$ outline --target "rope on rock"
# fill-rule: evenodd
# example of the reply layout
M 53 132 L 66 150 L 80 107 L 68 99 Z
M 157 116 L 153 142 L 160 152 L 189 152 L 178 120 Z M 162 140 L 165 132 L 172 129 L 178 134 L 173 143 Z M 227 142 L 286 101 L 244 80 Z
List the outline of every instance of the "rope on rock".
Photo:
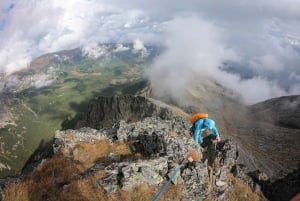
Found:
M 173 179 L 174 179 L 178 172 L 184 165 L 184 163 L 187 159 L 189 155 L 189 152 L 184 158 L 181 163 L 175 170 L 174 172 L 169 179 L 162 187 L 160 190 L 155 196 L 152 200 L 153 201 L 157 201 L 159 198 L 165 191 L 170 184 Z

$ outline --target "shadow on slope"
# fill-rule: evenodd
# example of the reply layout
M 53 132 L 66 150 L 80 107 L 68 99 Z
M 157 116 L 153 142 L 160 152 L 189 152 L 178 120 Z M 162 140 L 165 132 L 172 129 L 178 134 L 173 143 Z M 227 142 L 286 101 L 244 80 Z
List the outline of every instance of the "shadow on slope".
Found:
M 253 175 L 256 173 L 250 173 L 250 175 L 254 180 L 254 181 L 258 183 L 262 186 L 262 190 L 267 198 L 271 201 L 289 201 L 300 192 L 300 161 L 298 164 L 298 168 L 288 174 L 284 177 L 273 182 L 267 181 L 260 181 Z
M 84 122 L 88 115 L 91 110 L 92 110 L 93 104 L 100 96 L 109 98 L 107 97 L 113 96 L 117 94 L 124 95 L 133 95 L 139 93 L 145 89 L 147 85 L 147 81 L 145 80 L 139 80 L 132 83 L 127 83 L 116 85 L 110 86 L 106 88 L 99 92 L 94 92 L 92 96 L 90 97 L 96 97 L 94 98 L 85 100 L 80 103 L 72 102 L 69 103 L 70 108 L 77 113 L 75 115 L 74 117 L 68 117 L 64 120 L 63 120 L 61 124 L 61 128 L 64 130 L 69 129 L 79 128 L 85 126 L 89 124 L 88 122 Z M 115 109 L 119 108 L 120 107 L 116 107 Z M 112 110 L 115 108 L 111 108 Z
M 34 170 L 34 168 L 38 166 L 42 160 L 47 158 L 52 157 L 53 153 L 53 140 L 45 141 L 46 140 L 41 140 L 38 147 L 35 150 L 31 155 L 22 169 L 22 174 L 27 174 Z

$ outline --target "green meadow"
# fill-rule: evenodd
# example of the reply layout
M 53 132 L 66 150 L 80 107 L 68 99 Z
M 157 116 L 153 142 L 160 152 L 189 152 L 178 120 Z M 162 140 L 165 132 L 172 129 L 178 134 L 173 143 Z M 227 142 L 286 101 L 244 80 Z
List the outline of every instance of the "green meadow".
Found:
M 144 82 L 141 82 L 141 71 L 145 66 L 147 61 L 141 61 L 141 59 L 130 58 L 125 61 L 122 59 L 114 58 L 112 59 L 105 59 L 101 60 L 85 59 L 74 64 L 60 65 L 55 66 L 56 72 L 56 77 L 54 82 L 49 86 L 37 89 L 33 87 L 18 92 L 18 96 L 22 97 L 20 103 L 13 105 L 12 110 L 16 118 L 16 125 L 10 125 L 0 130 L 0 178 L 6 176 L 19 174 L 22 169 L 33 153 L 40 149 L 45 149 L 52 142 L 55 130 L 71 128 L 75 125 L 77 116 L 83 115 L 87 108 L 88 103 L 93 97 L 102 95 L 107 96 L 118 94 L 132 94 L 142 87 Z M 115 83 L 110 83 L 115 79 Z M 118 80 L 123 80 L 119 84 Z M 46 68 L 42 70 L 46 72 Z

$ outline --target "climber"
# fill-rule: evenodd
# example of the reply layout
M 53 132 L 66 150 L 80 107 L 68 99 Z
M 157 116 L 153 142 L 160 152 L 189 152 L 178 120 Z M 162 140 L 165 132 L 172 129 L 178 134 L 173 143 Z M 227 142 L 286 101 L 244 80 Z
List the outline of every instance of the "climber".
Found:
M 221 140 L 219 133 L 215 125 L 215 121 L 211 119 L 208 118 L 208 114 L 204 113 L 200 113 L 193 115 L 191 118 L 191 122 L 193 125 L 193 133 L 195 141 L 201 145 L 203 142 L 202 136 L 201 135 L 204 130 L 208 129 L 212 130 L 214 136 L 217 142 L 220 142 Z

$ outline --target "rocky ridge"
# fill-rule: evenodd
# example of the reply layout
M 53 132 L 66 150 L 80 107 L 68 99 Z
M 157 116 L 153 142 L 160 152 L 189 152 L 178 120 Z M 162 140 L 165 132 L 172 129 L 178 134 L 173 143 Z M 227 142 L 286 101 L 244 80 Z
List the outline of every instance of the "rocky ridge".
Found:
M 188 115 L 181 110 L 153 99 L 143 97 L 127 95 L 128 96 L 98 97 L 93 101 L 85 118 L 77 126 L 82 128 L 75 130 L 56 131 L 53 147 L 56 155 L 63 155 L 66 159 L 83 164 L 91 157 L 89 151 L 84 155 L 80 155 L 80 148 L 88 144 L 95 146 L 102 141 L 108 141 L 112 144 L 123 142 L 130 144 L 130 156 L 125 156 L 113 151 L 95 161 L 93 165 L 79 175 L 84 178 L 93 175 L 103 174 L 103 177 L 97 179 L 97 186 L 108 194 L 114 193 L 120 190 L 131 191 L 140 185 L 145 184 L 156 187 L 157 191 L 167 181 L 172 178 L 172 186 L 183 185 L 182 195 L 177 200 L 266 200 L 265 196 L 271 200 L 290 200 L 299 190 L 299 168 L 282 180 L 271 182 L 266 174 L 258 170 L 252 171 L 245 165 L 240 163 L 239 159 L 242 153 L 239 145 L 227 136 L 222 136 L 222 142 L 218 144 L 214 143 L 210 133 L 206 133 L 205 143 L 203 147 L 195 143 L 191 135 L 191 126 L 189 122 Z M 180 165 L 183 166 L 173 179 L 173 174 Z M 68 182 L 62 188 L 68 189 Z M 186 160 L 190 156 L 194 161 Z M 288 186 L 288 188 L 281 187 Z
M 128 122 L 134 122 L 141 119 L 154 116 L 163 119 L 170 119 L 177 115 L 189 117 L 185 112 L 178 108 L 175 109 L 168 105 L 164 103 L 157 100 L 141 96 L 125 95 L 122 96 L 102 97 L 97 97 L 92 100 L 89 105 L 85 118 L 78 122 L 76 127 L 90 127 L 96 129 L 106 127 L 111 127 L 115 123 L 121 120 Z
M 238 151 L 238 145 L 231 140 L 225 140 L 216 146 L 215 144 L 205 148 L 194 142 L 189 133 L 190 125 L 187 118 L 177 117 L 170 119 L 161 119 L 157 117 L 147 117 L 140 121 L 129 123 L 121 121 L 112 128 L 104 128 L 97 130 L 89 128 L 83 128 L 76 130 L 57 131 L 55 135 L 54 149 L 56 153 L 64 153 L 66 157 L 76 158 L 76 148 L 78 144 L 85 143 L 94 143 L 98 140 L 108 139 L 113 143 L 117 141 L 129 141 L 134 142 L 131 148 L 134 152 L 142 154 L 142 158 L 135 160 L 121 160 L 121 156 L 111 152 L 107 157 L 111 160 L 111 164 L 107 166 L 101 162 L 97 163 L 89 170 L 89 174 L 97 174 L 98 171 L 105 170 L 105 177 L 97 182 L 102 187 L 109 193 L 121 189 L 129 191 L 140 184 L 144 184 L 160 186 L 165 183 L 183 160 L 185 165 L 172 181 L 173 185 L 183 184 L 184 188 L 184 200 L 205 200 L 209 196 L 216 200 L 224 200 L 229 199 L 234 189 L 233 179 L 230 175 L 234 172 L 238 177 L 243 179 L 244 185 L 252 189 L 252 193 L 258 196 L 260 189 L 259 185 L 253 182 L 251 178 L 241 171 L 236 169 L 241 166 L 237 165 Z M 194 160 L 193 162 L 187 162 L 186 157 L 191 150 Z M 246 194 L 241 196 L 251 196 Z
M 277 138 L 283 140 L 283 142 L 293 145 L 289 140 L 294 139 L 297 134 L 297 129 L 292 129 L 276 126 L 272 124 L 264 123 L 266 120 L 260 120 L 259 116 L 263 117 L 267 114 L 261 115 L 257 114 L 261 111 L 257 108 L 262 107 L 260 104 L 252 106 L 248 111 L 242 110 L 235 114 L 236 118 L 231 118 L 231 122 L 235 122 L 235 128 L 230 124 L 221 125 L 221 131 L 226 130 L 225 137 L 238 140 L 237 143 L 240 146 L 238 150 L 239 155 L 231 167 L 234 175 L 244 180 L 244 183 L 252 183 L 252 188 L 256 188 L 258 182 L 260 183 L 265 194 L 272 200 L 281 195 L 289 198 L 297 192 L 297 187 L 289 188 L 282 188 L 277 192 L 272 191 L 279 183 L 291 184 L 299 181 L 296 174 L 299 174 L 299 170 L 294 170 L 294 175 L 283 178 L 283 176 L 290 172 L 297 164 L 297 154 L 299 149 L 295 148 L 293 153 L 295 161 L 290 161 L 291 157 L 288 157 L 287 148 L 280 149 L 280 154 L 273 153 L 271 159 L 262 155 L 265 149 L 268 150 L 272 148 L 269 145 L 270 140 L 263 139 L 266 137 L 271 137 L 274 132 L 279 135 L 289 134 Z M 95 124 L 85 124 L 94 128 L 99 128 L 105 122 L 113 117 L 117 122 L 122 119 L 124 124 L 138 120 L 142 120 L 148 116 L 159 117 L 164 120 L 170 120 L 180 118 L 187 120 L 188 115 L 177 107 L 173 107 L 157 100 L 148 98 L 131 96 L 121 97 L 100 97 L 94 100 L 90 105 L 90 109 L 87 115 L 88 122 L 98 122 Z M 123 132 L 123 134 L 114 135 L 115 139 L 130 140 L 140 139 L 136 136 L 133 137 L 131 132 Z M 296 97 L 291 97 L 289 101 L 283 98 L 285 103 L 288 102 L 293 104 L 288 104 L 293 109 L 298 102 Z M 245 141 L 245 137 L 255 136 L 259 133 L 265 133 L 264 135 L 250 140 Z M 183 128 L 186 136 L 191 126 L 187 122 Z M 246 174 L 251 176 L 257 182 L 255 184 L 245 177 Z M 276 113 L 281 112 L 284 114 L 284 109 L 287 104 L 284 107 L 280 107 L 280 111 L 275 111 L 273 116 L 276 117 Z M 251 146 L 254 139 L 256 140 L 256 147 L 254 148 L 246 146 Z M 276 181 L 275 175 L 281 175 L 282 180 Z M 254 150 L 263 150 L 258 153 L 263 156 L 256 156 Z M 94 115 L 98 117 L 97 121 L 92 121 Z M 240 171 L 244 172 L 241 177 L 236 171 Z M 172 129 L 178 123 L 174 123 L 170 125 Z M 289 164 L 293 165 L 289 168 L 284 168 Z M 230 107 L 227 107 L 226 114 L 228 114 Z M 272 167 L 266 166 L 266 164 L 273 164 Z M 249 130 L 247 126 L 251 126 L 254 128 Z M 267 171 L 267 175 L 260 171 Z M 269 181 L 268 176 L 273 176 Z M 143 105 L 139 107 L 133 104 Z M 265 142 L 257 142 L 260 139 Z M 284 120 L 288 123 L 288 118 Z M 222 129 L 222 127 L 227 127 L 227 129 Z M 146 142 L 144 147 L 148 147 Z M 239 142 L 242 138 L 243 143 Z M 279 141 L 278 145 L 283 144 Z M 247 125 L 245 128 L 241 125 Z M 219 150 L 219 156 L 222 151 Z M 148 126 L 144 124 L 142 127 Z M 112 120 L 109 125 L 112 125 Z M 245 116 L 246 113 L 250 115 Z M 244 121 L 246 117 L 247 121 Z M 119 128 L 122 130 L 122 126 Z M 242 163 L 245 165 L 240 165 Z
M 131 149 L 134 154 L 140 154 L 143 156 L 138 159 L 122 160 L 122 156 L 115 153 L 111 153 L 107 156 L 111 162 L 110 166 L 100 162 L 96 164 L 90 169 L 89 173 L 97 174 L 97 172 L 105 170 L 105 177 L 97 183 L 109 193 L 117 191 L 119 189 L 132 190 L 137 186 L 144 183 L 154 186 L 160 186 L 168 180 L 183 160 L 185 165 L 172 181 L 173 185 L 184 185 L 184 200 L 203 200 L 209 197 L 214 200 L 225 200 L 230 198 L 235 190 L 236 180 L 240 181 L 244 188 L 250 189 L 248 192 L 237 196 L 249 196 L 264 199 L 262 195 L 260 186 L 251 179 L 247 174 L 246 168 L 238 163 L 239 151 L 238 145 L 233 141 L 228 139 L 217 145 L 213 141 L 209 132 L 205 140 L 206 147 L 202 147 L 193 140 L 188 115 L 176 107 L 172 107 L 156 100 L 138 96 L 126 95 L 128 96 L 102 97 L 98 97 L 91 103 L 85 119 L 78 124 L 79 130 L 56 131 L 54 149 L 56 153 L 64 153 L 67 158 L 77 158 L 78 150 L 77 151 L 78 144 L 85 143 L 94 143 L 101 140 L 110 140 L 112 144 L 120 141 L 132 143 Z M 188 162 L 186 157 L 189 155 L 193 157 L 194 162 Z M 250 191 L 252 195 L 247 195 Z

